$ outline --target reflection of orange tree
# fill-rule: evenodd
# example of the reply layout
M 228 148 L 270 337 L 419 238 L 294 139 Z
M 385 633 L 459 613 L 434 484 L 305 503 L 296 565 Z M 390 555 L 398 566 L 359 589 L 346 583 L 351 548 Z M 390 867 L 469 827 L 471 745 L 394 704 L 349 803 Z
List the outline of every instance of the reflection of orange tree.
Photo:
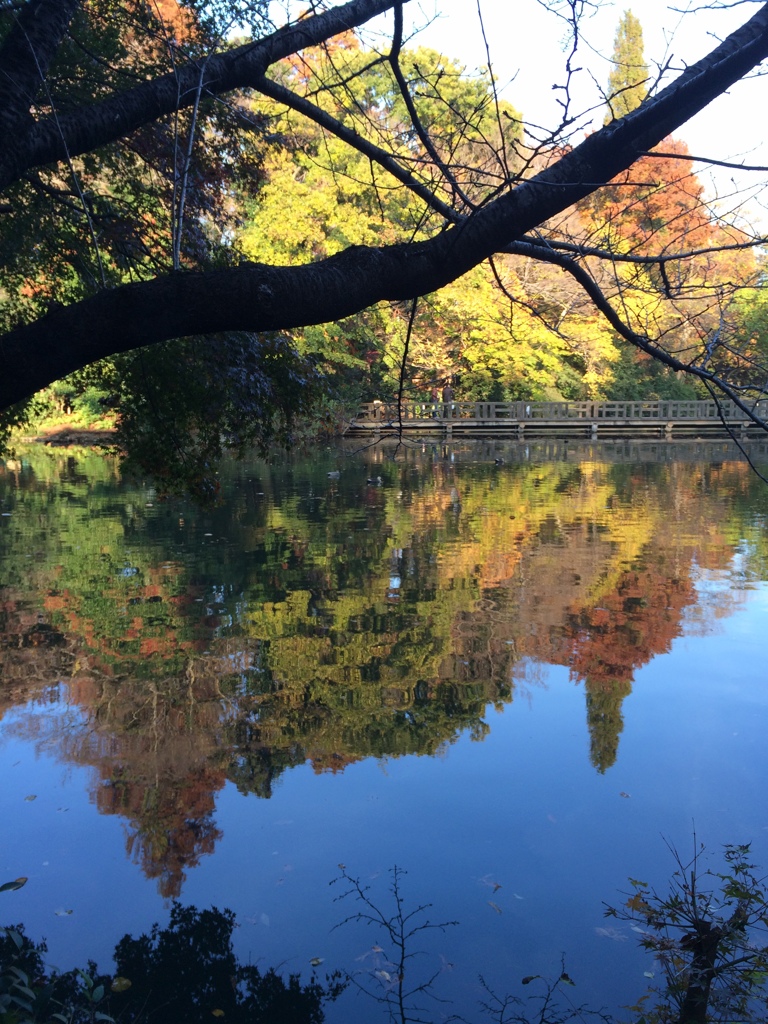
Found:
M 159 878 L 159 892 L 165 897 L 176 897 L 180 895 L 186 869 L 195 866 L 202 855 L 213 853 L 215 843 L 222 837 L 214 822 L 214 795 L 224 784 L 224 772 L 206 764 L 198 764 L 180 779 L 170 777 L 147 784 L 147 779 L 129 778 L 129 770 L 123 778 L 120 770 L 110 766 L 110 776 L 97 792 L 97 807 L 103 813 L 116 813 L 129 818 L 134 826 L 126 841 L 127 850 L 149 878 Z
M 116 672 L 113 662 L 102 662 L 99 655 L 77 647 L 74 635 L 66 636 L 40 621 L 6 591 L 4 599 L 2 676 L 14 703 L 30 705 L 29 713 L 9 728 L 69 762 L 94 767 L 98 778 L 93 797 L 101 813 L 117 813 L 128 820 L 127 850 L 149 877 L 157 877 L 163 896 L 179 895 L 186 870 L 211 851 L 219 835 L 213 820 L 214 795 L 225 783 L 230 743 L 221 713 L 222 699 L 221 679 L 232 671 L 231 653 L 220 646 L 219 655 L 189 661 L 183 674 L 151 678 Z M 67 702 L 82 709 L 82 719 L 34 713 L 34 707 L 56 699 L 65 677 Z M 239 664 L 249 665 L 237 650 Z
M 582 608 L 573 614 L 569 623 L 572 647 L 570 665 L 574 678 L 584 681 L 587 698 L 587 718 L 591 740 L 591 761 L 602 773 L 615 762 L 622 725 L 621 703 L 630 692 L 635 671 L 658 654 L 668 651 L 674 638 L 679 636 L 683 609 L 696 601 L 695 588 L 688 572 L 680 577 L 672 575 L 669 553 L 657 548 L 648 557 L 649 564 L 624 572 L 615 590 L 605 595 L 599 608 Z
M 216 757 L 221 695 L 193 660 L 195 652 L 206 646 L 216 624 L 199 601 L 203 588 L 190 584 L 186 570 L 176 559 L 165 559 L 143 519 L 146 495 L 132 490 L 116 498 L 113 461 L 90 455 L 50 458 L 47 452 L 34 452 L 5 495 L 16 511 L 3 538 L 6 575 L 17 583 L 4 592 L 0 625 L 3 681 L 13 680 L 17 702 L 36 702 L 61 692 L 60 680 L 67 680 L 66 700 L 82 709 L 85 725 L 73 728 L 52 717 L 29 714 L 23 727 L 36 743 L 55 749 L 70 761 L 95 767 L 100 783 L 93 798 L 101 811 L 121 813 L 130 821 L 127 843 L 132 853 L 168 896 L 179 893 L 184 868 L 212 849 L 217 833 L 212 823 L 213 795 L 223 785 L 225 757 Z M 232 668 L 217 661 L 214 669 Z
M 149 877 L 158 877 L 163 896 L 179 896 L 186 868 L 195 865 L 201 856 L 212 852 L 220 833 L 213 822 L 214 794 L 225 785 L 231 742 L 227 720 L 222 714 L 222 681 L 231 673 L 233 644 L 220 643 L 216 654 L 190 660 L 182 674 L 150 679 L 100 672 L 97 658 L 81 659 L 80 669 L 70 682 L 70 697 L 86 711 L 89 729 L 63 733 L 59 740 L 67 760 L 95 766 L 101 782 L 94 796 L 100 812 L 123 815 L 131 822 L 126 847 Z M 239 647 L 234 653 L 244 662 Z
M 98 808 L 106 813 L 120 813 L 132 821 L 126 845 L 149 877 L 159 877 L 163 896 L 179 896 L 185 865 L 195 864 L 201 854 L 210 853 L 219 834 L 212 823 L 213 793 L 224 784 L 223 770 L 210 765 L 212 751 L 203 740 L 214 738 L 219 731 L 218 695 L 209 693 L 211 681 L 194 679 L 193 651 L 206 645 L 184 613 L 195 598 L 185 586 L 179 565 L 149 566 L 123 578 L 109 558 L 104 560 L 105 576 L 87 588 L 49 592 L 43 604 L 50 617 L 85 644 L 79 660 L 80 671 L 70 681 L 71 697 L 89 713 L 93 730 L 83 744 L 83 735 L 74 734 L 80 748 L 67 750 L 69 759 L 96 765 L 102 784 L 95 795 Z M 113 741 L 120 736 L 117 752 Z

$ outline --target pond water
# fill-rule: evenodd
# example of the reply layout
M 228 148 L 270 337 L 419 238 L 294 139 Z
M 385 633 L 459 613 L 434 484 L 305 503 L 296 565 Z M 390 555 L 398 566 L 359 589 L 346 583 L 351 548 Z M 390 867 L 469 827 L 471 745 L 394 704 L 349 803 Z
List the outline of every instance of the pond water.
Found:
M 0 894 L 0 923 L 23 921 L 29 936 L 48 940 L 48 961 L 65 970 L 93 958 L 107 971 L 118 939 L 168 922 L 172 902 L 234 910 L 239 957 L 303 977 L 339 968 L 386 996 L 393 953 L 375 926 L 341 921 L 360 910 L 341 874 L 361 880 L 375 906 L 392 914 L 392 870 L 397 866 L 406 911 L 431 904 L 413 923 L 459 922 L 409 939 L 414 985 L 437 973 L 423 1019 L 480 1018 L 486 991 L 520 994 L 524 975 L 558 976 L 563 956 L 576 1001 L 613 1010 L 641 995 L 654 968 L 629 925 L 604 919 L 604 903 L 619 904 L 630 875 L 664 888 L 674 866 L 668 843 L 689 855 L 696 836 L 715 856 L 725 843 L 751 842 L 754 861 L 768 868 L 768 701 L 764 641 L 768 619 L 768 489 L 728 445 L 670 445 L 427 444 L 350 451 L 324 448 L 303 459 L 232 464 L 222 471 L 222 504 L 212 510 L 158 499 L 150 483 L 123 480 L 113 459 L 88 451 L 30 450 L 0 465 L 0 882 L 27 875 L 24 888 Z M 386 1007 L 350 988 L 325 1010 L 329 1024 L 386 1019 Z

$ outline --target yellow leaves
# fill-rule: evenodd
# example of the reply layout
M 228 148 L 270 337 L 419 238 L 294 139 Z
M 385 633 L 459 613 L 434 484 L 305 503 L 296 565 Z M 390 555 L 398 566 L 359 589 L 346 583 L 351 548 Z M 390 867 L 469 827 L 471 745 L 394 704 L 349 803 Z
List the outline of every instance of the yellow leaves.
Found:
M 635 913 L 644 915 L 650 912 L 651 908 L 647 902 L 640 893 L 637 893 L 627 899 L 626 903 L 626 907 Z
M 604 397 L 613 380 L 613 366 L 619 361 L 620 353 L 613 331 L 602 317 L 594 316 L 574 316 L 567 318 L 563 325 L 563 329 L 575 351 L 579 353 L 584 363 L 585 368 L 582 375 L 582 383 L 587 398 L 594 399 Z

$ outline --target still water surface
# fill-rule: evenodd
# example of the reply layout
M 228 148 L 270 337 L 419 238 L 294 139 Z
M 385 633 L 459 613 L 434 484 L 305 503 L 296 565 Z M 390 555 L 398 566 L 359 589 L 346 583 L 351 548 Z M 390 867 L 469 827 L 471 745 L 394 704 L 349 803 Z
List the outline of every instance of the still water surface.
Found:
M 479 1020 L 480 976 L 497 992 L 517 991 L 523 975 L 558 975 L 563 954 L 580 1002 L 613 1009 L 640 996 L 653 967 L 628 926 L 604 920 L 603 903 L 619 903 L 629 875 L 663 885 L 674 867 L 664 839 L 688 853 L 695 833 L 714 852 L 724 843 L 752 842 L 755 861 L 768 867 L 766 631 L 768 627 L 768 490 L 726 446 L 649 449 L 651 462 L 621 446 L 566 448 L 549 458 L 543 446 L 458 445 L 315 452 L 310 459 L 228 466 L 220 508 L 157 500 L 151 485 L 123 480 L 109 456 L 36 450 L 0 466 L 0 881 L 28 875 L 25 888 L 2 895 L 2 923 L 23 920 L 30 936 L 48 940 L 50 961 L 64 970 L 94 957 L 106 970 L 117 939 L 167 922 L 171 902 L 231 908 L 237 915 L 236 947 L 241 958 L 310 978 L 312 958 L 349 972 L 382 970 L 382 935 L 356 924 L 333 927 L 357 908 L 338 899 L 340 863 L 386 908 L 393 865 L 404 869 L 403 890 L 409 907 L 430 902 L 429 920 L 459 924 L 420 935 L 414 976 L 439 971 L 427 1018 L 438 1022 L 455 1012 Z M 329 1024 L 378 1019 L 379 1007 L 350 991 L 326 1009 Z

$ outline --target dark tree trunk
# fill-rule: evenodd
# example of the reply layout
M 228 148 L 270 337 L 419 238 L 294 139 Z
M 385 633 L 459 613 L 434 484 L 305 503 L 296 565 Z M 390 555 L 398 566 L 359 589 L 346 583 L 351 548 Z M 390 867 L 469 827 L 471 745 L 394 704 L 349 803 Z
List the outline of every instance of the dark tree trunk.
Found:
M 693 958 L 689 970 L 689 980 L 683 1004 L 681 1008 L 678 1024 L 706 1024 L 711 987 L 715 974 L 715 966 L 719 944 L 724 934 L 721 928 L 712 926 L 709 922 L 701 921 L 695 931 L 685 936 L 682 945 L 693 953 Z

